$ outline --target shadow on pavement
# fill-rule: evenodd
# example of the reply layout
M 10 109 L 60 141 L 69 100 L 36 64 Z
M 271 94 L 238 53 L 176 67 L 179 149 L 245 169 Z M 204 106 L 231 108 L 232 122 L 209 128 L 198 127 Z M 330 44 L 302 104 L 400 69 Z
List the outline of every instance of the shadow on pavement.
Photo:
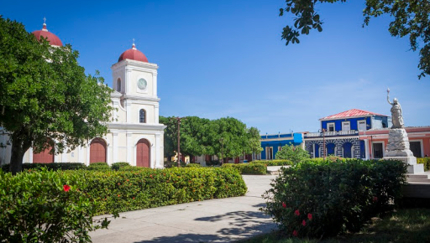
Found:
M 276 228 L 276 224 L 271 221 L 269 216 L 265 215 L 263 212 L 247 211 L 238 211 L 234 212 L 230 212 L 225 214 L 208 217 L 195 218 L 196 221 L 201 221 L 214 222 L 225 221 L 229 222 L 229 227 L 218 230 L 216 234 L 198 234 L 196 233 L 180 234 L 176 236 L 166 236 L 155 238 L 149 241 L 141 241 L 135 243 L 158 242 L 230 242 L 255 236 L 263 233 L 267 233 Z M 264 203 L 255 205 L 253 207 L 261 207 L 265 205 Z M 267 219 L 267 222 L 262 222 L 261 219 Z

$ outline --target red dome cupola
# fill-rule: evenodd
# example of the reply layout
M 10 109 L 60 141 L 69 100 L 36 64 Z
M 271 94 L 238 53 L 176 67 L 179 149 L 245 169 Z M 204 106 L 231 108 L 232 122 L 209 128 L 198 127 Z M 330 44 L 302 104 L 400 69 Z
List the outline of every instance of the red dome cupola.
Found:
M 135 45 L 133 42 L 132 48 L 127 50 L 121 54 L 121 55 L 118 60 L 118 62 L 122 61 L 127 59 L 132 60 L 144 62 L 148 62 L 148 60 L 146 56 L 140 51 L 136 49 Z
M 36 40 L 40 40 L 40 37 L 43 37 L 47 39 L 48 42 L 49 40 L 50 45 L 55 46 L 63 46 L 63 45 L 60 39 L 54 34 L 48 31 L 46 27 L 46 23 L 44 23 L 43 26 L 42 30 L 38 30 L 31 33 L 38 39 Z

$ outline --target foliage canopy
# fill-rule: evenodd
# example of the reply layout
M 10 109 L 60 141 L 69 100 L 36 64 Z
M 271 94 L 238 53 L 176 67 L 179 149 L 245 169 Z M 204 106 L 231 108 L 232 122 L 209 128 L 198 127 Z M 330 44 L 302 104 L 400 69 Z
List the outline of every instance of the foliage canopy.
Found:
M 391 15 L 394 19 L 390 24 L 388 30 L 392 36 L 399 37 L 409 36 L 410 46 L 413 51 L 419 50 L 420 59 L 418 67 L 421 71 L 418 78 L 424 77 L 430 74 L 430 20 L 429 16 L 430 10 L 430 2 L 427 0 L 410 0 L 406 1 L 390 0 L 366 0 L 366 6 L 363 11 L 364 19 L 363 27 L 369 24 L 370 19 L 385 14 Z M 308 35 L 313 28 L 321 32 L 323 23 L 320 16 L 316 11 L 315 6 L 319 3 L 323 3 L 346 2 L 346 0 L 286 0 L 286 7 L 280 9 L 280 16 L 283 16 L 285 12 L 290 12 L 296 16 L 293 26 L 287 26 L 283 28 L 282 39 L 286 39 L 286 46 L 290 43 L 294 44 L 300 42 L 298 37 L 302 34 Z M 422 47 L 418 44 L 421 43 Z

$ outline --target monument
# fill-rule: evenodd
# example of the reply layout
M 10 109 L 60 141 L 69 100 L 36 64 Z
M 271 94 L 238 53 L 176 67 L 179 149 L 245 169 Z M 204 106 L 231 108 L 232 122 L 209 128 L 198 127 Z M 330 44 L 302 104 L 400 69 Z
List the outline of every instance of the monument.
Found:
M 390 102 L 389 95 L 390 90 L 387 88 L 387 100 L 390 105 L 392 105 L 391 111 L 392 119 L 392 126 L 389 130 L 389 135 L 388 144 L 386 148 L 384 159 L 389 159 L 398 160 L 402 161 L 408 165 L 408 172 L 413 174 L 418 173 L 423 173 L 424 169 L 422 164 L 417 164 L 416 159 L 413 155 L 412 151 L 410 150 L 410 146 L 408 136 L 404 127 L 404 123 L 402 115 L 402 109 L 400 104 L 396 98 L 393 99 L 393 102 Z

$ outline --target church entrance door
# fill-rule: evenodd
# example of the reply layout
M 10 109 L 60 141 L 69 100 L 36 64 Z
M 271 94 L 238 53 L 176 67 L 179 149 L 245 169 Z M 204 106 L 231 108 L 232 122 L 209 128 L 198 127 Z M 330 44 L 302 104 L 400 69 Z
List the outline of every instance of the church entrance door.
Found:
M 104 140 L 100 138 L 96 138 L 92 140 L 90 147 L 90 163 L 105 162 L 106 164 L 106 144 Z
M 136 166 L 141 167 L 150 167 L 150 144 L 148 140 L 144 139 L 140 139 L 137 144 L 136 149 Z
M 52 146 L 51 146 L 39 153 L 33 153 L 33 163 L 54 163 L 54 153 L 50 154 L 50 151 L 53 149 Z

